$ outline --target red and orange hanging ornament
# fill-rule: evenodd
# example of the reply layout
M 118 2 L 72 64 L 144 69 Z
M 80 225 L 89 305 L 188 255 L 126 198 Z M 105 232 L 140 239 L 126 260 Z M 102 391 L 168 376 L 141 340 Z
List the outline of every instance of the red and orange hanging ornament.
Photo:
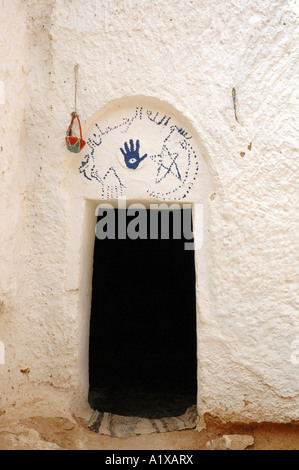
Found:
M 66 145 L 68 150 L 73 153 L 79 153 L 83 148 L 86 144 L 87 143 L 83 140 L 82 133 L 82 129 L 79 117 L 77 113 L 77 96 L 78 76 L 78 72 L 79 66 L 80 65 L 76 64 L 74 69 L 75 73 L 75 111 L 71 113 L 72 118 L 66 134 Z M 80 134 L 80 138 L 72 135 L 72 130 L 75 119 L 77 119 L 79 127 Z

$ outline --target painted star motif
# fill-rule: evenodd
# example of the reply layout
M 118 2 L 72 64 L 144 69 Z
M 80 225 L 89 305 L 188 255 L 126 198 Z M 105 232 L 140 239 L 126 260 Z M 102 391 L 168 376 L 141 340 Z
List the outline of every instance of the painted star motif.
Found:
M 179 155 L 177 152 L 170 152 L 166 145 L 163 145 L 161 154 L 149 156 L 158 166 L 157 174 L 156 179 L 156 183 L 159 183 L 170 174 L 177 178 L 181 182 L 181 175 L 177 163 L 177 159 Z

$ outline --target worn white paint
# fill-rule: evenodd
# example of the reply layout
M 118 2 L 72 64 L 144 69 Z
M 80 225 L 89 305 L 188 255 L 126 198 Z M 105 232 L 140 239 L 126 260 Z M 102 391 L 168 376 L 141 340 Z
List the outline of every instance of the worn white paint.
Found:
M 86 193 L 70 183 L 82 177 L 78 172 L 79 156 L 68 154 L 65 149 L 64 136 L 73 106 L 73 70 L 76 62 L 80 64 L 78 109 L 87 134 L 91 119 L 101 117 L 115 100 L 145 98 L 164 108 L 168 107 L 192 129 L 210 180 L 208 185 L 199 177 L 197 189 L 210 191 L 202 196 L 206 214 L 204 242 L 197 259 L 199 390 L 198 410 L 218 416 L 223 420 L 286 422 L 299 419 L 298 363 L 291 359 L 299 329 L 296 296 L 298 287 L 297 210 L 298 205 L 297 170 L 296 97 L 298 52 L 298 17 L 289 1 L 253 0 L 230 0 L 226 2 L 198 0 L 111 1 L 47 0 L 13 0 L 2 4 L 0 78 L 5 82 L 6 102 L 1 108 L 0 176 L 1 184 L 0 215 L 1 244 L 0 249 L 0 336 L 6 347 L 6 366 L 0 367 L 0 411 L 22 414 L 41 413 L 52 415 L 89 412 L 86 402 L 88 378 L 86 349 L 87 345 L 88 314 L 91 282 L 94 210 L 101 197 L 83 183 Z M 236 122 L 232 96 L 233 87 L 236 91 Z M 145 165 L 136 171 L 136 175 L 147 169 Z M 19 372 L 30 368 L 29 375 Z

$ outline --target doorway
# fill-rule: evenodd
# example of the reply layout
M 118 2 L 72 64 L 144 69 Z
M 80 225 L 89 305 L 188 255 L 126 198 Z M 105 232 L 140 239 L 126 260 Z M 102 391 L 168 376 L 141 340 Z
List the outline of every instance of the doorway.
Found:
M 182 223 L 180 237 L 174 228 L 174 211 L 158 211 L 158 232 L 154 239 L 150 237 L 153 211 L 144 209 L 144 218 L 147 222 L 146 237 L 133 239 L 127 236 L 122 239 L 115 238 L 95 239 L 89 355 L 89 378 L 90 382 L 89 401 L 91 407 L 100 411 L 126 416 L 135 416 L 153 419 L 183 415 L 187 408 L 197 403 L 197 364 L 196 305 L 194 251 L 185 249 L 186 241 Z M 162 221 L 162 213 L 169 218 L 169 237 L 165 238 Z M 115 217 L 115 233 L 118 234 L 118 222 L 122 216 L 119 211 L 111 209 L 110 217 Z M 192 221 L 191 210 L 179 210 L 181 221 L 188 219 Z M 126 211 L 126 221 L 128 225 L 132 219 Z

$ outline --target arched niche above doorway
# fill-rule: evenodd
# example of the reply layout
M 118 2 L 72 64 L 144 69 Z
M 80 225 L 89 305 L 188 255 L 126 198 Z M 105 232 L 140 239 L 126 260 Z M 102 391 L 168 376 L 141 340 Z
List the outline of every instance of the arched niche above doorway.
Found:
M 203 147 L 193 127 L 181 113 L 167 103 L 154 98 L 142 96 L 134 96 L 113 101 L 89 119 L 84 128 L 85 147 L 80 154 L 69 156 L 68 180 L 70 194 L 89 199 L 106 200 L 114 200 L 121 196 L 128 199 L 192 202 L 205 198 L 210 188 L 208 170 L 203 154 Z

